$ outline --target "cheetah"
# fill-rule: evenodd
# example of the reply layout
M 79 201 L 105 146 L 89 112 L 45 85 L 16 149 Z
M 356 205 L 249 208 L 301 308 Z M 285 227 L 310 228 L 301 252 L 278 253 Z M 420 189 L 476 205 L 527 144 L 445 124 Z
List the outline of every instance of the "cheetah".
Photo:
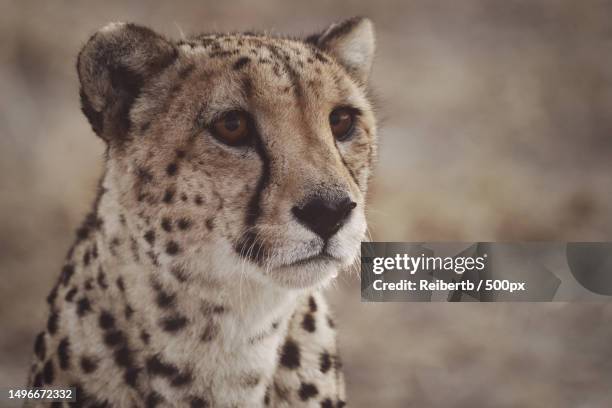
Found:
M 376 122 L 367 86 L 375 48 L 373 25 L 368 18 L 350 18 L 309 37 L 294 38 L 258 33 L 204 34 L 173 41 L 145 27 L 130 23 L 111 23 L 95 33 L 80 51 L 77 63 L 82 111 L 105 146 L 105 166 L 93 208 L 78 230 L 57 282 L 47 298 L 49 310 L 46 328 L 35 337 L 33 362 L 28 380 L 31 387 L 75 388 L 77 400 L 70 405 L 89 407 L 343 407 L 347 402 L 333 319 L 321 291 L 342 271 L 356 264 L 366 229 L 364 207 L 369 175 L 376 156 Z M 54 407 L 67 406 L 68 402 L 53 402 Z

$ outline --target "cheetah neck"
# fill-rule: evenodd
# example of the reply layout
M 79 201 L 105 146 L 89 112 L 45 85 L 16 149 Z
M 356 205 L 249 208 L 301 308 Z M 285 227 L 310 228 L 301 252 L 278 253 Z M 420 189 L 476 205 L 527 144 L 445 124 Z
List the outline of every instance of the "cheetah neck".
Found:
M 108 192 L 98 202 L 102 225 L 94 237 L 99 253 L 99 269 L 104 271 L 109 288 L 100 306 L 111 310 L 114 316 L 124 316 L 125 330 L 129 332 L 128 338 L 141 346 L 143 362 L 156 356 L 166 364 L 187 367 L 191 375 L 211 385 L 222 377 L 241 377 L 254 370 L 271 379 L 277 360 L 277 351 L 286 334 L 288 322 L 304 292 L 277 287 L 251 276 L 257 276 L 252 266 L 229 261 L 231 248 L 219 244 L 208 246 L 197 259 L 188 263 L 177 264 L 152 256 L 146 242 L 131 232 L 128 217 L 118 217 L 117 203 Z

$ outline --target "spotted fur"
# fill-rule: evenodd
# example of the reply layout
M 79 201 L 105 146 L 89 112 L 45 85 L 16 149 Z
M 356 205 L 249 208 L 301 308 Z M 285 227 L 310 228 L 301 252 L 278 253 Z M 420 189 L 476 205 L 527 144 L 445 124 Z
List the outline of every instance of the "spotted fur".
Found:
M 77 61 L 82 109 L 96 134 L 106 142 L 106 165 L 93 210 L 79 229 L 58 280 L 47 299 L 50 311 L 45 329 L 36 336 L 30 387 L 76 387 L 78 406 L 98 407 L 167 406 L 206 407 L 343 407 L 346 399 L 333 319 L 320 291 L 344 268 L 355 262 L 365 230 L 364 198 L 375 152 L 376 126 L 365 88 L 375 46 L 371 22 L 356 17 L 303 40 L 248 33 L 199 35 L 175 43 L 148 29 L 134 24 L 113 23 L 98 31 L 83 48 Z M 297 219 L 295 209 L 315 196 L 321 201 L 344 197 L 352 203 L 343 223 L 330 237 L 322 238 Z M 212 137 L 211 123 L 224 112 L 239 108 L 252 116 L 257 135 L 249 146 L 231 147 Z M 340 105 L 357 111 L 355 128 L 349 140 L 336 142 L 330 130 L 329 113 Z

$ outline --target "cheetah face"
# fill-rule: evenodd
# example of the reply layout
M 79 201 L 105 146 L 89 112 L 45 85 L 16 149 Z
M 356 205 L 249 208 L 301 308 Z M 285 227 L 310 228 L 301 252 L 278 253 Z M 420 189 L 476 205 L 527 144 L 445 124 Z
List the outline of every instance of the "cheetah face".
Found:
M 115 24 L 98 31 L 81 52 L 78 66 L 84 112 L 95 130 L 108 144 L 107 176 L 127 217 L 130 230 L 149 250 L 155 262 L 174 264 L 194 263 L 206 253 L 223 254 L 227 264 L 248 265 L 248 271 L 285 287 L 298 288 L 320 284 L 356 260 L 366 228 L 364 209 L 366 189 L 375 150 L 375 119 L 364 89 L 374 50 L 373 27 L 367 19 L 351 19 L 303 41 L 246 34 L 198 36 L 175 44 L 145 28 L 127 24 Z

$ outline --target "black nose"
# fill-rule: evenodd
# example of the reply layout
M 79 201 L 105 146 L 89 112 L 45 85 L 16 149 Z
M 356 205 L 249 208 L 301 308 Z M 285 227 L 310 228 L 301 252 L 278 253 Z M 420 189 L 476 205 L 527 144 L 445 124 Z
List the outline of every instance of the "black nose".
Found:
M 292 208 L 292 212 L 299 222 L 325 240 L 331 237 L 340 229 L 352 210 L 358 205 L 347 197 L 336 199 L 324 199 L 320 197 L 314 197 L 301 207 L 295 206 Z

